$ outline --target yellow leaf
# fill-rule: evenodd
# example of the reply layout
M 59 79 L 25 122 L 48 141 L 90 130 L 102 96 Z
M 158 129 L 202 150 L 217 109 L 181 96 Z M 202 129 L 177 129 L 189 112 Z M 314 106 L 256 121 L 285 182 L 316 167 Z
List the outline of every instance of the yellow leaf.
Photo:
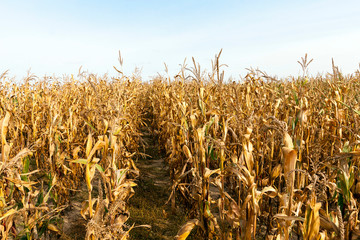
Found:
M 105 142 L 100 140 L 98 140 L 95 145 L 91 150 L 89 154 L 88 156 L 87 154 L 87 162 L 90 163 L 92 159 L 92 157 L 95 153 L 98 149 L 99 150 L 105 146 Z
M 91 179 L 92 181 L 90 169 L 90 164 L 86 164 L 86 170 L 85 175 L 87 186 L 90 191 L 92 191 L 92 188 Z
M 60 231 L 54 224 L 50 224 L 46 227 L 50 230 L 56 232 L 60 232 Z
M 307 206 L 305 222 L 304 223 L 304 230 L 303 228 L 304 234 L 304 239 L 308 240 L 317 239 L 318 239 L 319 235 L 320 223 L 319 209 L 321 208 L 321 203 L 315 203 L 315 199 L 313 198 L 310 204 Z
M 92 147 L 92 137 L 90 133 L 89 132 L 86 148 L 86 157 L 88 158 L 90 154 Z
M 280 174 L 282 170 L 281 164 L 279 164 L 272 170 L 271 177 L 273 180 L 277 178 Z
M 9 112 L 6 112 L 5 116 L 2 120 L 1 125 L 1 137 L 2 145 L 5 145 L 7 143 L 6 140 L 6 136 L 8 127 L 8 123 L 11 115 L 10 114 Z
M 28 181 L 30 182 L 19 180 L 20 179 L 9 178 L 5 177 L 5 179 L 6 179 L 16 184 L 16 185 L 23 186 L 28 188 L 33 185 L 37 184 L 37 182 L 32 182 Z
M 197 219 L 192 219 L 183 225 L 175 237 L 176 240 L 185 240 L 188 236 L 192 230 L 195 226 L 200 224 L 200 221 Z
M 205 168 L 204 178 L 207 179 L 213 174 L 218 173 L 220 172 L 220 168 L 213 170 L 208 169 L 210 168 Z
M 17 211 L 14 209 L 10 209 L 10 210 L 0 217 L 0 221 L 5 218 L 10 216 L 16 213 Z
M 284 132 L 283 142 L 285 146 L 286 147 L 292 149 L 294 148 L 293 142 L 290 136 L 287 132 Z
M 266 194 L 270 197 L 273 198 L 277 196 L 277 192 L 273 187 L 269 186 L 268 186 L 264 188 L 263 189 L 261 192 L 261 194 Z
M 105 135 L 108 129 L 109 124 L 107 120 L 103 119 L 105 127 L 103 135 L 104 133 Z
M 190 162 L 192 162 L 192 155 L 189 149 L 186 145 L 183 145 L 182 149 L 185 155 Z

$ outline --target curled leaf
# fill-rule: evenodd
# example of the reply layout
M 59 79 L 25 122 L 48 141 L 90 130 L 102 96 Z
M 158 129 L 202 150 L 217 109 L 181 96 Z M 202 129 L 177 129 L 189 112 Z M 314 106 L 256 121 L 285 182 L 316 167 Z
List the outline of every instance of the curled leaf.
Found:
M 197 219 L 192 219 L 183 225 L 175 237 L 176 240 L 185 240 L 188 236 L 195 226 L 197 226 L 201 224 L 199 220 Z
M 219 173 L 220 171 L 220 169 L 219 168 L 214 170 L 210 170 L 209 168 L 205 168 L 204 178 L 207 179 L 213 174 Z

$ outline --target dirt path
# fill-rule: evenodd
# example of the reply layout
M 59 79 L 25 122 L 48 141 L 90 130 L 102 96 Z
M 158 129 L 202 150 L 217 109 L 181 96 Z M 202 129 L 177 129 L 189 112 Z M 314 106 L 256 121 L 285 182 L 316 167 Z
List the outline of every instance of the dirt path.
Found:
M 80 186 L 78 191 L 71 197 L 71 201 L 68 208 L 64 211 L 63 222 L 63 230 L 62 228 L 63 236 L 59 239 L 68 240 L 68 239 L 75 240 L 85 239 L 86 229 L 86 221 L 80 214 L 82 202 L 83 201 L 88 198 L 87 188 L 85 182 L 82 182 Z
M 138 185 L 135 189 L 135 195 L 131 198 L 129 203 L 130 209 L 130 217 L 129 224 L 135 223 L 136 225 L 147 224 L 153 226 L 150 230 L 142 228 L 134 229 L 130 232 L 131 239 L 137 240 L 146 239 L 158 239 L 173 239 L 180 227 L 186 220 L 180 208 L 176 210 L 176 214 L 172 214 L 170 204 L 165 205 L 170 193 L 170 183 L 169 179 L 168 168 L 164 161 L 164 156 L 160 154 L 156 139 L 151 133 L 145 132 L 144 139 L 148 146 L 145 151 L 146 154 L 150 156 L 139 160 L 136 164 L 140 171 L 140 176 L 137 182 Z
M 151 225 L 152 229 L 142 228 L 134 228 L 130 233 L 130 239 L 139 240 L 145 239 L 150 240 L 162 240 L 173 239 L 182 225 L 186 222 L 184 211 L 179 205 L 176 210 L 176 214 L 172 214 L 170 204 L 165 205 L 170 194 L 170 181 L 168 167 L 164 160 L 164 155 L 160 153 L 155 136 L 148 131 L 144 131 L 144 140 L 147 146 L 144 153 L 149 156 L 138 160 L 136 164 L 140 171 L 140 175 L 136 182 L 139 185 L 134 188 L 135 192 L 134 196 L 129 201 L 130 218 L 127 223 L 130 226 L 134 225 Z M 81 203 L 88 198 L 87 188 L 84 181 L 75 193 L 71 198 L 70 205 L 64 212 L 63 219 L 63 235 L 60 239 L 68 240 L 69 239 L 76 240 L 85 238 L 86 230 L 86 222 L 80 214 L 81 207 Z M 98 191 L 96 185 L 94 191 Z

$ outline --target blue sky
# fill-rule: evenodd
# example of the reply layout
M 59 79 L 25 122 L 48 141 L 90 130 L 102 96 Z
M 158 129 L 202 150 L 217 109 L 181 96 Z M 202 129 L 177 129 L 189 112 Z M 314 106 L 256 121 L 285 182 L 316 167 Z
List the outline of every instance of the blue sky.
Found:
M 118 50 L 120 50 L 124 59 L 123 71 L 129 75 L 137 67 L 141 68 L 144 80 L 159 73 L 164 74 L 164 61 L 168 66 L 171 77 L 177 73 L 180 65 L 186 57 L 189 65 L 192 56 L 200 63 L 203 69 L 209 69 L 211 60 L 218 51 L 223 48 L 221 61 L 229 66 L 226 70 L 227 76 L 232 76 L 236 79 L 239 75 L 244 76 L 248 67 L 258 67 L 270 74 L 283 77 L 301 74 L 301 69 L 297 61 L 306 53 L 314 60 L 309 69 L 310 74 L 325 73 L 331 70 L 331 57 L 344 73 L 352 73 L 359 68 L 360 58 L 360 1 L 354 1 L 226 1 L 198 0 L 172 1 L 168 0 L 86 1 L 80 0 L 46 1 L 42 0 L 24 1 L 6 1 L 0 0 L 0 72 L 10 69 L 10 75 L 20 78 L 26 75 L 28 69 L 37 76 L 50 75 L 57 75 L 77 73 L 80 66 L 91 73 L 117 75 L 112 66 L 118 66 Z

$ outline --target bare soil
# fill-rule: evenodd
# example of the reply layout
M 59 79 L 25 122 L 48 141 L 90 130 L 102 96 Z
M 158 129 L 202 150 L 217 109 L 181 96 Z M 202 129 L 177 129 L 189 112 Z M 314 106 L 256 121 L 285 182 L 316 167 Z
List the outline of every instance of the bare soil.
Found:
M 145 152 L 149 157 L 143 158 L 138 160 L 136 165 L 140 171 L 140 176 L 137 182 L 138 185 L 135 189 L 135 195 L 131 198 L 129 203 L 130 217 L 129 224 L 141 225 L 146 224 L 151 225 L 151 229 L 139 228 L 133 229 L 130 234 L 131 238 L 135 240 L 148 239 L 150 240 L 173 239 L 179 229 L 186 221 L 185 215 L 182 207 L 179 204 L 174 214 L 172 212 L 170 204 L 166 204 L 171 192 L 171 186 L 168 167 L 165 161 L 165 155 L 160 152 L 155 136 L 149 132 L 145 132 L 144 140 L 147 146 Z
M 85 182 L 82 182 L 79 188 L 71 198 L 69 206 L 64 212 L 63 221 L 62 237 L 60 238 L 66 240 L 70 239 L 73 240 L 77 240 L 84 239 L 86 234 L 86 227 L 87 221 L 82 217 L 80 213 L 82 205 L 82 202 L 88 199 L 88 191 Z

